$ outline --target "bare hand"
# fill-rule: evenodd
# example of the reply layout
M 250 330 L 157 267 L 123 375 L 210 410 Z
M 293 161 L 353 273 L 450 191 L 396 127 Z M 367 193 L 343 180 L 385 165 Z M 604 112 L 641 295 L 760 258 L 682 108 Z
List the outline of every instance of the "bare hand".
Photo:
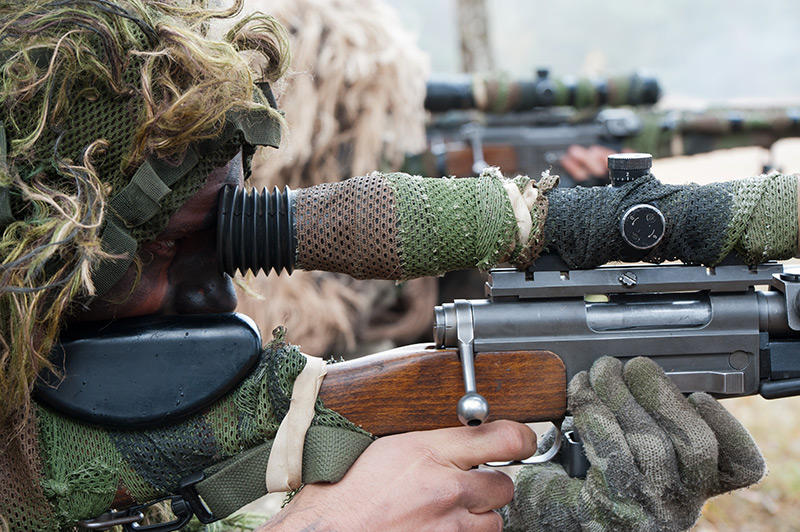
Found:
M 609 155 L 616 153 L 615 151 L 603 146 L 595 145 L 587 148 L 579 145 L 571 145 L 560 162 L 563 167 L 576 182 L 580 183 L 592 178 L 598 178 L 602 179 L 606 178 L 608 173 L 607 164 L 607 159 Z
M 507 421 L 497 421 L 478 427 L 461 427 L 403 434 L 379 439 L 370 445 L 338 484 L 309 484 L 272 520 L 260 531 L 277 530 L 449 530 L 502 531 L 502 519 L 494 511 L 511 501 L 514 490 L 512 480 L 502 472 L 471 468 L 488 461 L 520 460 L 532 455 L 536 448 L 535 434 L 523 424 Z

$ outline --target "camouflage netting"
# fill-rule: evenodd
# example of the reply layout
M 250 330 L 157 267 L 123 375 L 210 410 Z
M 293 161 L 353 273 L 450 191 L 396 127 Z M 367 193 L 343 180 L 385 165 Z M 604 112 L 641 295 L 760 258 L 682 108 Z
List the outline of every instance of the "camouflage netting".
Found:
M 590 464 L 585 480 L 570 477 L 558 463 L 550 463 L 525 467 L 517 475 L 513 502 L 501 510 L 507 532 L 575 532 L 612 530 L 616 532 L 672 532 L 690 529 L 697 519 L 706 500 L 714 496 L 757 483 L 767 471 L 764 459 L 747 430 L 712 397 L 704 393 L 694 393 L 686 399 L 657 364 L 647 358 L 634 358 L 623 364 L 619 360 L 606 357 L 596 360 L 590 370 L 578 373 L 568 385 L 568 403 Z
M 17 2 L 0 0 L 0 295 L 0 491 L 0 518 L 20 529 L 46 528 L 37 519 L 45 519 L 50 509 L 42 507 L 42 487 L 35 483 L 41 466 L 36 449 L 35 411 L 29 402 L 32 383 L 46 361 L 66 315 L 107 290 L 131 267 L 141 266 L 135 256 L 139 243 L 154 239 L 172 214 L 205 183 L 211 168 L 222 166 L 244 146 L 246 155 L 252 145 L 277 145 L 282 119 L 253 81 L 275 81 L 285 69 L 287 53 L 285 32 L 272 18 L 256 14 L 242 19 L 215 43 L 202 37 L 209 19 L 230 17 L 242 8 L 242 0 L 234 0 L 216 12 L 193 0 L 82 0 Z M 264 56 L 258 76 L 251 70 L 240 52 Z M 21 522 L 18 507 L 22 500 L 29 510 Z
M 116 496 L 123 492 L 140 504 L 177 491 L 179 480 L 200 470 L 210 474 L 218 471 L 225 460 L 273 439 L 281 420 L 288 410 L 293 382 L 307 361 L 295 347 L 284 343 L 285 331 L 278 329 L 275 340 L 266 347 L 258 365 L 239 387 L 209 409 L 178 424 L 156 429 L 131 431 L 109 430 L 75 421 L 43 407 L 37 408 L 41 464 L 36 476 L 49 505 L 31 497 L 22 498 L 10 492 L 0 500 L 0 513 L 7 516 L 11 530 L 51 530 L 70 526 L 77 520 L 96 517 L 110 508 Z M 307 447 L 304 451 L 303 482 L 337 481 L 372 440 L 368 434 L 328 408 L 318 398 Z M 261 451 L 264 469 L 250 468 L 228 479 L 224 487 L 225 493 L 210 493 L 216 497 L 215 515 L 222 517 L 265 492 L 264 477 L 268 448 Z M 210 494 L 199 490 L 204 497 Z
M 407 279 L 427 275 L 438 275 L 452 270 L 476 267 L 486 268 L 509 258 L 516 247 L 516 220 L 501 180 L 488 173 L 478 178 L 462 179 L 421 178 L 400 173 L 386 174 L 374 173 L 368 176 L 353 178 L 340 183 L 319 185 L 298 191 L 295 204 L 296 230 L 298 242 L 296 264 L 298 268 L 346 273 L 358 278 Z
M 546 249 L 557 254 L 572 268 L 588 268 L 614 261 L 629 259 L 657 262 L 678 260 L 691 264 L 716 265 L 733 252 L 750 265 L 766 261 L 792 258 L 798 251 L 798 177 L 793 175 L 770 174 L 763 176 L 706 185 L 663 185 L 650 175 L 622 187 L 558 189 L 548 194 L 549 211 L 545 224 Z M 667 224 L 664 239 L 646 255 L 632 257 L 618 230 L 619 221 L 626 210 L 635 204 L 651 204 L 663 212 Z
M 656 262 L 671 260 L 714 266 L 733 253 L 749 264 L 791 258 L 798 253 L 798 176 L 775 174 L 709 185 L 662 185 L 651 174 L 619 188 L 609 187 L 553 189 L 548 177 L 538 184 L 540 195 L 531 209 L 533 230 L 527 243 L 519 243 L 519 231 L 502 178 L 489 173 L 477 178 L 439 179 L 415 177 L 404 174 L 373 174 L 336 184 L 322 185 L 300 190 L 296 197 L 297 267 L 347 273 L 358 278 L 404 279 L 471 267 L 488 268 L 507 261 L 522 267 L 534 260 L 542 249 L 559 255 L 571 268 L 588 268 L 615 261 L 630 260 Z M 652 204 L 664 212 L 667 235 L 646 256 L 627 247 L 619 232 L 619 220 L 629 207 L 643 203 Z M 519 176 L 513 180 L 521 192 L 530 179 Z

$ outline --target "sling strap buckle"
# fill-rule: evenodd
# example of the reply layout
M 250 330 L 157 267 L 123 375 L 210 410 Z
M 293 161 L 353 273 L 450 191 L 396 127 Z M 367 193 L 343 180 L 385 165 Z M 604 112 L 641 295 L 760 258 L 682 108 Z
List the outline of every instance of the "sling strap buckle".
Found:
M 178 494 L 166 496 L 144 504 L 131 507 L 124 510 L 107 512 L 93 519 L 78 522 L 79 527 L 90 530 L 108 530 L 115 526 L 122 526 L 125 532 L 172 532 L 182 528 L 188 524 L 192 517 L 196 517 L 202 524 L 207 524 L 217 520 L 201 500 L 194 486 L 206 478 L 204 472 L 198 472 L 183 479 L 179 485 Z M 142 524 L 147 509 L 163 501 L 170 501 L 172 513 L 174 514 L 174 519 L 160 523 Z

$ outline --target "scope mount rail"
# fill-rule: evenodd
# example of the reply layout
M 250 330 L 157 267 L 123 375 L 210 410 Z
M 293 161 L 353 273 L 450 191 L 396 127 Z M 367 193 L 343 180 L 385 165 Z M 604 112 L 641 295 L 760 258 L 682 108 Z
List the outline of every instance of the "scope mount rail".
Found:
M 573 297 L 590 294 L 678 292 L 707 290 L 720 292 L 745 290 L 756 285 L 773 285 L 777 276 L 784 274 L 784 266 L 776 262 L 768 262 L 751 268 L 744 265 L 723 265 L 712 268 L 680 265 L 604 266 L 589 270 L 553 269 L 541 269 L 522 271 L 512 268 L 498 268 L 490 271 L 491 280 L 486 284 L 486 294 L 489 299 L 500 300 L 507 298 L 521 299 Z

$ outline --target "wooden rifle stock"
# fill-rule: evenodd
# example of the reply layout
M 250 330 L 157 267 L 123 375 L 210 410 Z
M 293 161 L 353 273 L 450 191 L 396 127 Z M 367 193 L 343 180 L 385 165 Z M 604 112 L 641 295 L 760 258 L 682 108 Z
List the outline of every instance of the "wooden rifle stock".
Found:
M 457 402 L 464 392 L 464 385 L 458 352 L 454 349 L 438 349 L 426 344 L 415 344 L 329 366 L 319 394 L 325 405 L 377 436 L 460 425 L 456 413 Z M 523 422 L 557 420 L 564 416 L 566 408 L 566 374 L 564 364 L 558 356 L 548 351 L 479 352 L 474 359 L 478 390 L 488 401 L 490 406 L 489 420 L 508 419 Z

